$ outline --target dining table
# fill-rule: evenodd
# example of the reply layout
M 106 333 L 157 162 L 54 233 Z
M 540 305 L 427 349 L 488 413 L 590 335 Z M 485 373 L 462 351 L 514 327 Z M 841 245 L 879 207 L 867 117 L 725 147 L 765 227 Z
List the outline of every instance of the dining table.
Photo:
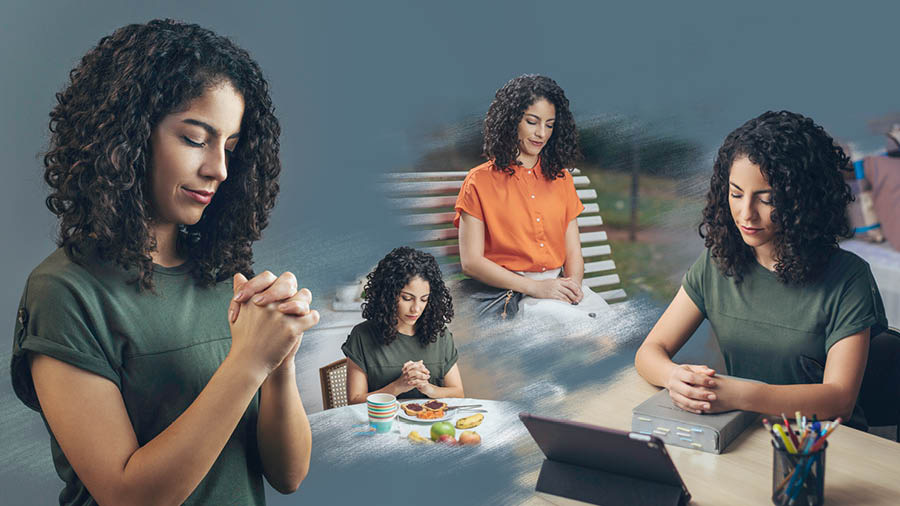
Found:
M 313 439 L 310 473 L 296 493 L 284 497 L 267 489 L 268 505 L 326 504 L 426 505 L 566 505 L 585 504 L 571 499 L 534 491 L 544 456 L 518 418 L 518 413 L 535 407 L 498 399 L 441 399 L 451 405 L 475 405 L 479 407 L 452 413 L 451 422 L 481 411 L 485 420 L 474 429 L 483 440 L 476 446 L 454 446 L 442 443 L 414 443 L 408 436 L 414 431 L 428 438 L 432 421 L 416 422 L 397 417 L 388 433 L 379 434 L 369 430 L 365 403 L 330 409 L 309 415 Z M 719 455 L 667 445 L 668 452 L 692 497 L 691 505 L 745 505 L 770 503 L 773 459 L 769 435 L 760 424 L 752 424 Z M 826 504 L 896 505 L 900 499 L 900 483 L 895 474 L 900 462 L 900 444 L 842 425 L 829 439 L 825 478 Z M 624 367 L 602 384 L 570 393 L 565 404 L 579 407 L 562 418 L 626 431 L 630 430 L 631 409 L 659 390 L 642 379 L 631 366 Z M 560 417 L 560 413 L 538 411 L 534 414 Z

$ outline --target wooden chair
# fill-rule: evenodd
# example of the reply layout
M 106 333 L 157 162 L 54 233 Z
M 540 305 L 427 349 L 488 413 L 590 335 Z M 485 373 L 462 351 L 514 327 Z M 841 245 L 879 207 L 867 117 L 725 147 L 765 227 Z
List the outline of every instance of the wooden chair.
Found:
M 419 230 L 417 241 L 414 246 L 435 256 L 445 274 L 460 274 L 458 232 L 452 223 L 455 214 L 454 205 L 467 171 L 419 172 L 386 174 L 381 185 L 382 191 L 388 195 L 392 207 L 402 214 L 402 224 Z M 585 283 L 609 302 L 620 301 L 626 297 L 612 259 L 606 232 L 598 229 L 603 223 L 596 200 L 597 192 L 589 186 L 590 180 L 574 168 L 572 172 L 577 194 L 585 206 L 584 212 L 577 218 L 585 263 Z
M 859 395 L 859 403 L 863 410 L 870 426 L 886 426 L 897 425 L 896 440 L 900 442 L 900 331 L 890 328 L 884 332 L 871 338 L 867 365 Z
M 343 358 L 325 366 L 319 369 L 322 394 L 323 410 L 344 406 L 348 405 L 348 397 L 346 388 L 347 372 L 347 358 Z

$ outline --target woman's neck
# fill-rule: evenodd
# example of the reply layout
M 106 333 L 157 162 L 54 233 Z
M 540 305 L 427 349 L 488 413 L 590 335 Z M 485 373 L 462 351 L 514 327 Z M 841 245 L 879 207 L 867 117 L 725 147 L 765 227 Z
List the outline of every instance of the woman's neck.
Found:
M 185 262 L 186 259 L 180 256 L 177 251 L 177 226 L 174 224 L 152 225 L 152 233 L 156 240 L 157 246 L 155 250 L 150 252 L 153 263 L 165 267 L 172 267 L 180 265 Z
M 536 165 L 539 159 L 538 155 L 533 156 L 527 155 L 523 155 L 520 153 L 517 158 L 523 167 L 531 169 Z
M 775 256 L 775 249 L 773 244 L 770 242 L 761 246 L 753 248 L 757 262 L 769 271 L 775 271 L 775 267 L 777 263 L 777 260 Z
M 397 332 L 406 335 L 415 335 L 415 331 L 414 326 L 406 324 L 399 323 L 396 327 Z

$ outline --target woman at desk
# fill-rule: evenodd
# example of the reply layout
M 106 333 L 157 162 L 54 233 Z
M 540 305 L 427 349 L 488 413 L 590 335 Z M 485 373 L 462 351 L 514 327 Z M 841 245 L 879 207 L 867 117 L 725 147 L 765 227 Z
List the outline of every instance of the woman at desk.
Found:
M 880 295 L 867 264 L 855 255 L 838 248 L 837 239 L 850 233 L 844 210 L 852 197 L 841 173 L 849 168 L 849 159 L 821 127 L 802 115 L 784 111 L 763 113 L 729 134 L 717 155 L 700 230 L 707 249 L 685 275 L 681 288 L 637 352 L 634 366 L 649 383 L 667 388 L 675 405 L 694 413 L 709 413 L 737 409 L 766 413 L 816 413 L 820 418 L 849 417 L 855 411 L 851 425 L 866 425 L 854 408 L 866 364 L 869 338 L 887 327 Z M 766 382 L 762 384 L 724 376 L 704 365 L 674 364 L 671 359 L 705 318 L 709 319 L 724 355 L 728 375 Z
M 456 200 L 454 225 L 459 228 L 460 261 L 464 273 L 502 294 L 524 294 L 524 313 L 544 313 L 564 319 L 585 317 L 607 310 L 608 306 L 602 298 L 583 283 L 584 266 L 576 217 L 585 209 L 575 190 L 572 177 L 565 167 L 576 159 L 578 154 L 576 126 L 564 91 L 551 78 L 535 75 L 524 75 L 511 80 L 497 92 L 485 118 L 483 154 L 489 161 L 470 170 Z
M 347 357 L 347 387 L 348 399 L 351 404 L 365 402 L 368 395 L 375 393 L 388 393 L 399 398 L 428 398 L 464 397 L 463 383 L 457 363 L 458 355 L 451 333 L 446 327 L 453 317 L 452 299 L 444 283 L 439 266 L 432 255 L 407 247 L 400 247 L 391 251 L 367 277 L 362 315 L 366 321 L 354 327 L 341 349 Z
M 277 279 L 268 271 L 250 280 L 253 241 L 259 239 L 277 194 L 279 125 L 259 65 L 230 41 L 196 25 L 159 20 L 124 27 L 105 37 L 81 59 L 51 113 L 51 146 L 45 158 L 45 179 L 52 190 L 46 205 L 60 220 L 59 247 L 30 274 L 18 312 L 11 369 L 15 393 L 30 407 L 40 412 L 50 432 L 50 446 L 57 472 L 65 482 L 59 504 L 265 504 L 263 476 L 283 494 L 295 490 L 307 473 L 310 456 L 310 429 L 297 388 L 294 361 L 302 333 L 318 321 L 318 313 L 309 309 L 310 292 L 296 290 L 296 281 L 289 272 Z M 255 303 L 243 303 L 261 290 Z

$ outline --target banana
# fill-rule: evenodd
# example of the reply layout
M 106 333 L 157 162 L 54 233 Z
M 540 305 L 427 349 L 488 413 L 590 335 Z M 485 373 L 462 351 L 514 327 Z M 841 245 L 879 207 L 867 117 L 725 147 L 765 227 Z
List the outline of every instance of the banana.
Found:
M 414 443 L 432 443 L 432 441 L 423 437 L 415 431 L 411 431 L 408 435 L 409 440 Z
M 476 427 L 481 424 L 484 418 L 484 415 L 480 413 L 474 415 L 457 420 L 456 424 L 456 428 L 461 429 L 470 429 Z

